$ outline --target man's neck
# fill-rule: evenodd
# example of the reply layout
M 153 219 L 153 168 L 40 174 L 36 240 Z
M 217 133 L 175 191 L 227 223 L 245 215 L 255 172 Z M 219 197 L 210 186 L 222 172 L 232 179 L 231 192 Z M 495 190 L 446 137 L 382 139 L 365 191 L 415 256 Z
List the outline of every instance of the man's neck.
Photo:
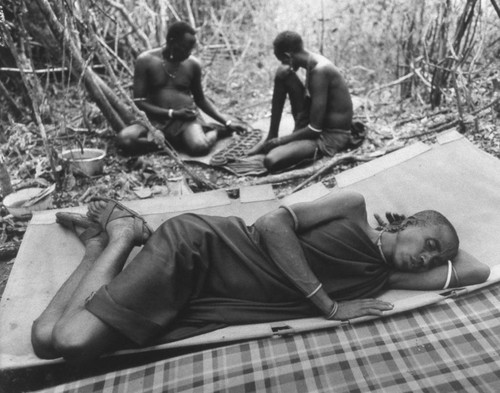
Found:
M 171 58 L 169 48 L 167 47 L 166 46 L 162 52 L 162 54 L 163 60 L 166 61 L 171 64 L 174 65 L 180 64 L 180 62 L 176 60 Z
M 310 52 L 305 49 L 301 51 L 294 54 L 294 61 L 299 67 L 303 68 L 307 68 L 308 64 L 310 60 L 311 54 Z

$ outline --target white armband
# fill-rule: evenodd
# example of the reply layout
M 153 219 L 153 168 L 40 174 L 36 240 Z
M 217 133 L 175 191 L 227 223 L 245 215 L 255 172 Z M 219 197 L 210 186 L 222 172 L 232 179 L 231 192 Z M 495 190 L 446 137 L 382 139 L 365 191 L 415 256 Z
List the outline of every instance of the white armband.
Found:
M 296 215 L 293 211 L 289 206 L 282 205 L 278 208 L 282 208 L 288 211 L 292 218 L 294 223 L 294 230 L 297 231 L 299 227 L 299 224 L 298 219 Z
M 305 297 L 309 299 L 310 298 L 316 294 L 322 287 L 322 286 L 321 282 L 316 289 L 308 295 Z
M 447 289 L 449 287 L 451 280 L 451 278 L 453 267 L 451 260 L 448 260 L 448 269 L 447 278 L 443 288 L 443 290 Z
M 308 128 L 315 132 L 322 132 L 322 129 L 318 129 L 314 128 L 310 123 L 308 126 Z

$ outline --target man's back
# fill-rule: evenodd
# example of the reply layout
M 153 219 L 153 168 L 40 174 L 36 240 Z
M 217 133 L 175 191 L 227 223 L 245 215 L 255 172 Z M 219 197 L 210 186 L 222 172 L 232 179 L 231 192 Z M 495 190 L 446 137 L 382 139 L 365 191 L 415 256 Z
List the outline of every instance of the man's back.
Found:
M 309 72 L 309 89 L 312 100 L 316 99 L 326 99 L 326 104 L 323 125 L 324 129 L 350 129 L 353 112 L 351 97 L 346 83 L 339 71 L 330 60 L 318 54 L 313 54 L 316 63 Z M 322 97 L 325 84 L 327 86 L 325 98 Z

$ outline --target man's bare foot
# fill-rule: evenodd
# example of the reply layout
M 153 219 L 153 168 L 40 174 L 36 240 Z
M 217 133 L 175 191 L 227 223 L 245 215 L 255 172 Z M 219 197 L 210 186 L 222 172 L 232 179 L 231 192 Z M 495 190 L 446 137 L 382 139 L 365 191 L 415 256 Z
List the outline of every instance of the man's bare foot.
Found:
M 58 212 L 56 215 L 56 222 L 75 233 L 84 245 L 94 244 L 100 246 L 100 248 L 104 248 L 107 244 L 108 240 L 108 236 L 102 228 L 100 224 L 93 221 L 81 214 L 65 212 Z
M 87 215 L 90 219 L 100 224 L 106 231 L 110 237 L 132 242 L 132 244 L 138 246 L 144 244 L 152 233 L 152 231 L 143 218 L 136 213 L 119 202 L 110 199 L 100 198 L 92 201 L 89 205 Z

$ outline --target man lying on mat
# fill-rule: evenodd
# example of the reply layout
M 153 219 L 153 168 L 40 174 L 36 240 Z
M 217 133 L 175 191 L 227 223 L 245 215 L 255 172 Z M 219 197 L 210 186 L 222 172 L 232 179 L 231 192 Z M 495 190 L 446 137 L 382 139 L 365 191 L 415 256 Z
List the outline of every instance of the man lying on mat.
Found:
M 264 164 L 269 171 L 282 170 L 305 159 L 310 159 L 318 155 L 332 156 L 345 147 L 351 139 L 351 127 L 353 112 L 351 97 L 345 81 L 338 70 L 331 61 L 319 54 L 313 53 L 305 49 L 300 35 L 290 31 L 284 31 L 277 36 L 273 42 L 275 55 L 282 64 L 275 74 L 269 134 L 265 141 L 248 152 L 249 155 L 260 153 L 265 153 Z M 289 135 L 277 137 L 284 104 L 288 94 L 295 123 L 295 130 Z M 306 72 L 305 86 L 295 73 L 299 68 L 304 68 Z
M 459 248 L 459 239 L 451 223 L 437 211 L 423 211 L 398 221 L 391 218 L 390 223 L 381 229 L 374 229 L 368 223 L 364 196 L 353 192 L 334 192 L 316 201 L 284 206 L 261 217 L 250 227 L 240 218 L 185 214 L 167 220 L 153 233 L 143 219 L 120 203 L 110 200 L 97 200 L 90 203 L 87 216 L 58 212 L 57 222 L 76 231 L 85 246 L 85 254 L 80 264 L 57 293 L 46 309 L 33 324 L 32 343 L 36 354 L 43 358 L 63 357 L 68 360 L 87 361 L 114 350 L 175 340 L 234 324 L 258 323 L 323 315 L 327 319 L 345 320 L 366 315 L 380 315 L 394 307 L 390 303 L 372 298 L 387 288 L 435 290 L 483 282 L 489 277 L 489 268 Z M 142 250 L 123 268 L 132 247 L 145 244 Z
M 123 150 L 130 153 L 142 153 L 156 150 L 163 145 L 163 137 L 193 156 L 207 154 L 218 138 L 229 136 L 233 131 L 240 130 L 231 125 L 231 121 L 222 116 L 208 99 L 204 95 L 201 80 L 202 71 L 200 63 L 191 53 L 196 43 L 195 30 L 185 22 L 175 22 L 168 29 L 165 48 L 152 49 L 143 53 L 138 57 L 135 68 L 133 89 L 134 95 L 134 100 L 139 108 L 145 112 L 156 127 L 162 131 L 148 137 L 147 128 L 141 124 L 134 124 L 123 129 L 117 136 L 117 145 Z M 197 107 L 223 125 L 205 132 Z

